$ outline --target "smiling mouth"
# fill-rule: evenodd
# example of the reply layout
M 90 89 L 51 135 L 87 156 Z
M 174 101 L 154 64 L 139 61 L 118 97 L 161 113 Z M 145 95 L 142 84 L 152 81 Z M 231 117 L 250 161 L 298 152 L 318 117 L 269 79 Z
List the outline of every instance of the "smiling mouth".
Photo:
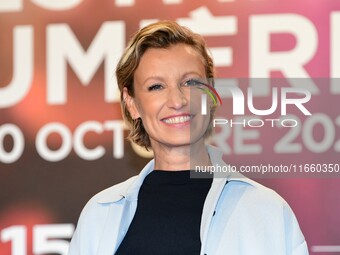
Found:
M 192 116 L 190 115 L 187 115 L 183 116 L 179 116 L 168 118 L 161 120 L 168 124 L 177 124 L 184 123 L 190 121 L 191 118 L 192 120 Z

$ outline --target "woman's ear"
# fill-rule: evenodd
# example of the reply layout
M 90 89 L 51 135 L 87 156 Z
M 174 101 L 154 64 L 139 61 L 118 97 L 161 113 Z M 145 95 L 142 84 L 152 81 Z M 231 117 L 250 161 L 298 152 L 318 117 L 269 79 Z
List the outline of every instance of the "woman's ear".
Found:
M 135 99 L 131 96 L 129 94 L 126 87 L 124 87 L 123 90 L 123 97 L 124 103 L 126 106 L 132 118 L 132 119 L 136 119 L 140 117 L 140 115 L 137 108 L 135 101 Z

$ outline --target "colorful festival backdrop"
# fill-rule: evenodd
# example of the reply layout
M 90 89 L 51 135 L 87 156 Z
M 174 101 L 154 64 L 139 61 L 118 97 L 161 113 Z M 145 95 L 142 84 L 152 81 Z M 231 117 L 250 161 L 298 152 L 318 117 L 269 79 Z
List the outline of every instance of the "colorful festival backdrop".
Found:
M 148 0 L 0 0 L 0 255 L 65 254 L 81 210 L 90 197 L 101 190 L 137 174 L 151 156 L 126 140 L 127 130 L 122 120 L 118 92 L 114 74 L 115 66 L 128 40 L 137 29 L 155 20 L 164 19 L 175 20 L 204 36 L 214 58 L 218 78 L 236 79 L 235 85 L 256 87 L 256 78 L 264 78 L 254 98 L 258 108 L 269 108 L 273 92 L 273 79 L 292 78 L 287 87 L 309 89 L 312 98 L 304 105 L 312 115 L 306 116 L 295 105 L 287 106 L 288 118 L 296 120 L 297 128 L 285 127 L 281 120 L 273 125 L 268 120 L 263 128 L 251 127 L 259 125 L 252 116 L 240 116 L 249 124 L 218 125 L 212 141 L 224 151 L 226 161 L 237 166 L 281 166 L 295 169 L 294 174 L 277 176 L 255 175 L 256 180 L 275 190 L 289 202 L 297 217 L 308 244 L 310 254 L 340 254 L 340 159 L 340 0 L 334 0 Z M 227 101 L 219 114 L 227 114 L 230 123 L 232 102 L 228 95 L 222 98 Z M 235 115 L 235 122 L 243 122 Z M 280 118 L 278 108 L 276 119 Z

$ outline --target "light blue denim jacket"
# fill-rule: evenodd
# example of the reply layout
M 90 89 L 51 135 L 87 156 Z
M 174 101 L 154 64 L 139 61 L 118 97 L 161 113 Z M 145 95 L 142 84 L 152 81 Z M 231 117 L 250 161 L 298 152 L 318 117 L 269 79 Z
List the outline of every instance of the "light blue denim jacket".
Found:
M 201 223 L 200 232 L 202 246 L 200 255 L 304 255 L 308 254 L 308 248 L 295 216 L 288 204 L 274 191 L 237 173 L 231 173 L 222 178 L 214 178 L 204 204 Z M 77 227 L 70 244 L 69 255 L 113 255 L 123 239 L 134 216 L 137 205 L 138 193 L 144 179 L 154 169 L 154 163 L 152 159 L 144 168 L 139 175 L 133 177 L 122 183 L 113 186 L 97 194 L 87 203 L 80 216 Z M 222 153 L 213 147 L 208 147 L 209 154 L 213 165 L 226 166 L 222 158 Z

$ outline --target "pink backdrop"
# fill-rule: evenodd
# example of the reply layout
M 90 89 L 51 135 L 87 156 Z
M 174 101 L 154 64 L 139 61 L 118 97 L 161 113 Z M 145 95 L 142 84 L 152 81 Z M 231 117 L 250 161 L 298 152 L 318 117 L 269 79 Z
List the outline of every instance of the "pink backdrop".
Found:
M 226 152 L 226 160 L 234 164 L 287 163 L 305 164 L 316 163 L 339 164 L 340 140 L 340 125 L 339 104 L 340 86 L 335 78 L 340 77 L 340 3 L 336 0 L 285 0 L 214 0 L 210 1 L 158 0 L 133 1 L 129 0 L 70 0 L 66 1 L 28 0 L 0 1 L 0 253 L 5 255 L 44 254 L 66 254 L 67 246 L 80 212 L 87 200 L 97 192 L 136 174 L 149 159 L 143 156 L 124 139 L 127 133 L 123 125 L 114 77 L 115 64 L 132 33 L 141 26 L 155 19 L 172 19 L 190 27 L 205 37 L 214 56 L 219 77 L 237 78 L 260 77 L 319 78 L 312 88 L 312 101 L 307 105 L 313 116 L 302 119 L 301 130 L 292 136 L 285 150 L 277 151 L 274 146 L 287 135 L 287 130 L 277 130 L 275 134 L 260 132 L 258 137 L 245 142 L 245 149 L 240 151 L 234 143 L 235 135 L 233 131 L 224 141 L 230 150 Z M 339 197 L 340 185 L 339 174 L 293 178 L 265 178 L 256 180 L 274 189 L 289 202 L 297 216 L 308 243 L 311 254 L 335 254 L 340 252 L 340 201 Z M 254 144 L 262 146 L 262 150 L 256 152 L 247 150 Z M 269 98 L 264 96 L 270 88 L 264 88 L 260 100 L 266 103 Z

